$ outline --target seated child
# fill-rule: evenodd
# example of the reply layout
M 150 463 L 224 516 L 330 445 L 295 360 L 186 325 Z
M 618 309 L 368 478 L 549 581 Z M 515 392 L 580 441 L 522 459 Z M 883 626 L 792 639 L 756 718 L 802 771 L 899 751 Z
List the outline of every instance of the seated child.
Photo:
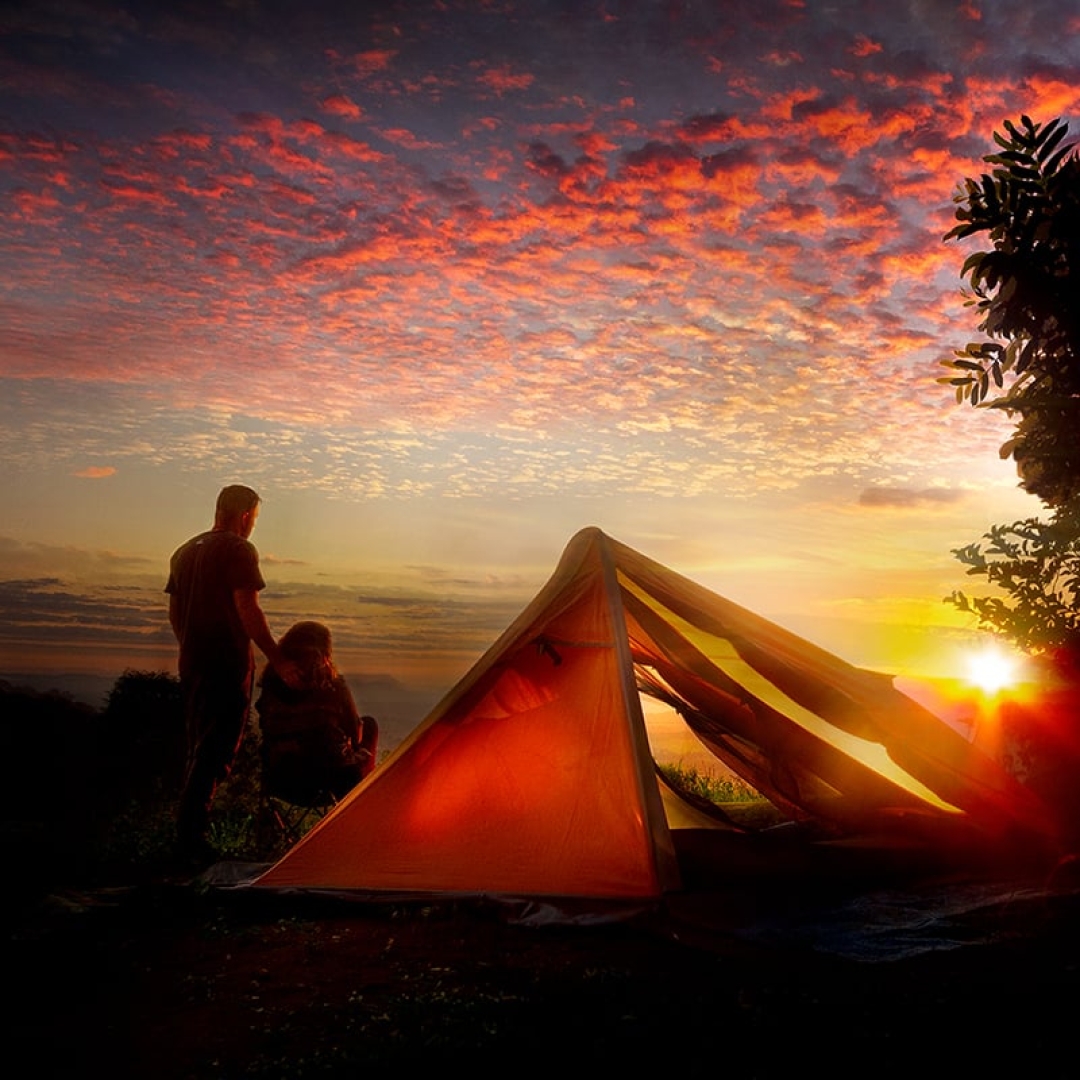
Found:
M 359 715 L 348 685 L 333 663 L 330 630 L 321 623 L 306 620 L 291 627 L 278 642 L 282 657 L 295 663 L 303 676 L 300 688 L 291 688 L 269 664 L 262 675 L 260 696 L 256 704 L 261 729 L 264 776 L 270 792 L 295 804 L 306 805 L 322 801 L 328 795 L 338 800 L 374 769 L 379 727 L 373 717 Z

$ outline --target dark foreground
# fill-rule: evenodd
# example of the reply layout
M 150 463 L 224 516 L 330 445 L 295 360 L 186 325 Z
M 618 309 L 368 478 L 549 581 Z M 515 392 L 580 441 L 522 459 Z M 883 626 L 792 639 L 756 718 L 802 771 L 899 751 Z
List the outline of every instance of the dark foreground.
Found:
M 815 897 L 805 882 L 774 883 L 766 890 L 679 897 L 664 909 L 615 925 L 532 926 L 508 923 L 494 907 L 471 904 L 375 906 L 209 889 L 197 884 L 160 880 L 43 897 L 8 916 L 4 964 L 9 1075 L 183 1078 L 409 1076 L 422 1068 L 484 1076 L 586 1075 L 659 1070 L 682 1076 L 843 1076 L 1076 1076 L 1080 995 L 1080 902 L 1075 891 L 1023 881 L 948 912 L 951 885 L 924 901 L 912 894 L 903 920 L 875 935 L 879 894 Z
M 709 835 L 709 844 L 680 829 L 679 865 L 693 886 L 658 910 L 619 925 L 512 925 L 492 905 L 370 906 L 212 889 L 179 876 L 167 863 L 183 728 L 175 679 L 132 672 L 120 679 L 103 712 L 0 684 L 0 846 L 4 851 L 3 927 L 4 1074 L 16 1078 L 151 1078 L 155 1080 L 319 1077 L 402 1078 L 424 1072 L 509 1077 L 639 1076 L 653 1070 L 689 1077 L 1071 1077 L 1080 1075 L 1076 1035 L 1080 1005 L 1080 895 L 1060 873 L 1049 889 L 1045 872 L 982 882 L 956 876 L 957 863 L 974 861 L 965 840 L 916 887 L 898 883 L 895 851 L 873 864 L 876 886 L 865 881 L 865 851 L 837 848 L 823 862 L 803 845 Z M 249 739 L 220 810 L 226 822 L 252 820 L 258 756 Z

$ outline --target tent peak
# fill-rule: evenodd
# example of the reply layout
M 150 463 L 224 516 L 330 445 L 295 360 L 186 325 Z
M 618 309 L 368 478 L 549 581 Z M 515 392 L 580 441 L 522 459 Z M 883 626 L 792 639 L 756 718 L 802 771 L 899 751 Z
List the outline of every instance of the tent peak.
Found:
M 582 538 L 589 538 L 594 539 L 603 537 L 606 538 L 606 533 L 600 528 L 594 525 L 590 525 L 582 528 L 574 535 L 573 539 Z
M 598 526 L 590 525 L 582 528 L 572 536 L 566 546 L 568 550 L 580 546 L 607 545 L 614 539 Z

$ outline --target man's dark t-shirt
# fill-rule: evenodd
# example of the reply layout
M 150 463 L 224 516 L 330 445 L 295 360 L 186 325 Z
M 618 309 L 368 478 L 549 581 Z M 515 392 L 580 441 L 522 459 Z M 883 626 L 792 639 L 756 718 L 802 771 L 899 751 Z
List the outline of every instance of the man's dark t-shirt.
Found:
M 260 590 L 266 587 L 259 568 L 257 549 L 247 540 L 227 530 L 213 530 L 194 537 L 179 548 L 172 556 L 166 592 L 175 595 L 178 615 L 179 671 L 181 676 L 211 670 L 244 672 L 251 666 L 251 640 L 242 624 L 233 595 L 235 589 Z

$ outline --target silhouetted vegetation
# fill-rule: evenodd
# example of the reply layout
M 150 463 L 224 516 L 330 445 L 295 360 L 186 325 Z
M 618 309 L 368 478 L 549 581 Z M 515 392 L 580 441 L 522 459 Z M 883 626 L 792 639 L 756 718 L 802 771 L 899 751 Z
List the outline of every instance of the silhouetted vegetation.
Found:
M 968 572 L 1000 590 L 1000 595 L 973 598 L 957 590 L 946 600 L 977 617 L 981 626 L 1035 653 L 1080 646 L 1080 441 L 1080 283 L 1080 158 L 1065 140 L 1068 128 L 1059 118 L 1043 126 L 1025 116 L 993 136 L 1000 150 L 983 158 L 993 169 L 977 179 L 967 178 L 957 199 L 956 224 L 945 240 L 985 234 L 992 248 L 968 256 L 961 273 L 969 282 L 985 340 L 971 343 L 945 363 L 954 374 L 939 380 L 955 388 L 958 401 L 1002 411 L 1017 421 L 1013 435 L 1001 448 L 1001 456 L 1014 458 L 1023 489 L 1040 498 L 1054 513 L 1049 522 L 1033 518 L 991 528 L 982 539 L 952 552 Z
M 988 175 L 965 179 L 956 214 L 959 223 L 946 235 L 945 240 L 985 233 L 993 248 L 968 256 L 961 273 L 969 282 L 980 319 L 978 327 L 988 339 L 970 344 L 946 364 L 957 373 L 945 381 L 956 388 L 958 399 L 1004 411 L 1018 420 L 1013 437 L 1002 446 L 1000 454 L 1014 458 L 1024 488 L 1052 507 L 1065 505 L 1080 493 L 1080 343 L 1080 311 L 1077 306 L 1077 275 L 1080 270 L 1080 159 L 1064 140 L 1068 128 L 1059 118 L 1042 127 L 1024 115 L 1019 126 L 1006 120 L 1004 133 L 993 133 L 1000 150 L 983 158 L 994 167 Z
M 61 694 L 23 690 L 0 681 L 0 802 L 5 850 L 25 879 L 39 880 L 52 865 L 71 864 L 85 848 L 91 825 L 92 783 L 85 763 L 93 759 L 96 711 Z
M 1080 650 L 1080 612 L 1076 603 L 1080 597 L 1080 502 L 1058 510 L 1049 521 L 1033 518 L 991 527 L 980 540 L 953 551 L 954 556 L 968 568 L 966 572 L 1001 590 L 999 595 L 970 596 L 957 589 L 946 599 L 960 610 L 975 614 L 981 627 L 1005 638 L 1024 652 L 1041 653 L 1061 649 Z
M 182 778 L 185 750 L 183 714 L 178 679 L 166 673 L 128 670 L 117 681 L 100 711 L 56 692 L 44 693 L 0 681 L 0 750 L 2 754 L 2 823 L 6 848 L 23 894 L 75 881 L 118 878 L 162 871 L 172 857 L 174 812 Z M 259 799 L 257 729 L 251 729 L 231 778 L 220 790 L 211 840 L 224 857 L 261 859 L 276 854 L 275 837 L 263 838 L 257 826 Z

